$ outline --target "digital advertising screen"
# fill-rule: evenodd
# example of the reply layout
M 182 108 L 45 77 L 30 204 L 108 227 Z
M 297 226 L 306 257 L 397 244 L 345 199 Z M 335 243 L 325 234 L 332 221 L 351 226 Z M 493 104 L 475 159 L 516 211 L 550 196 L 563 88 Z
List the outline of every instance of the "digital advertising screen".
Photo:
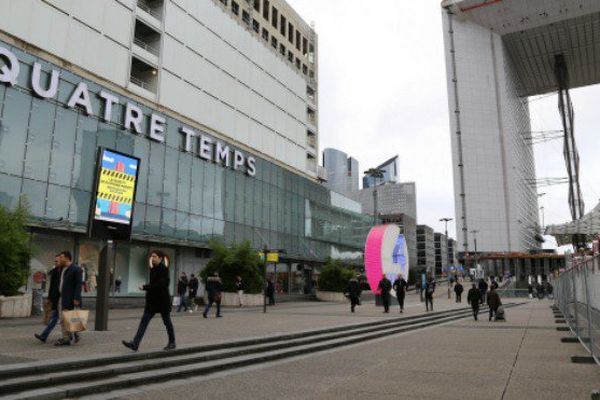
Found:
M 128 239 L 130 235 L 132 222 L 140 159 L 129 155 L 105 148 L 98 148 L 97 165 L 95 180 L 95 193 L 91 203 L 89 232 L 91 237 Z
M 132 221 L 132 214 L 138 169 L 139 165 L 139 159 L 131 157 L 106 149 L 102 149 L 100 170 L 99 172 L 94 219 L 129 225 Z

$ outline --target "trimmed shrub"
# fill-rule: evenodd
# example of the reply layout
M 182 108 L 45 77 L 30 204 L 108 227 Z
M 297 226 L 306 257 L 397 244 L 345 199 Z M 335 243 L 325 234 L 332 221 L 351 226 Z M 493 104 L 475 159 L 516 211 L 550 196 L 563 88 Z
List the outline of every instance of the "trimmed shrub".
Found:
M 258 255 L 257 251 L 253 249 L 248 241 L 238 244 L 232 243 L 230 247 L 226 246 L 221 240 L 211 240 L 209 246 L 212 252 L 211 257 L 206 267 L 201 271 L 200 276 L 205 284 L 207 278 L 218 272 L 224 287 L 224 292 L 235 292 L 235 280 L 237 276 L 241 276 L 244 287 L 245 293 L 253 294 L 262 293 L 264 280 L 263 275 L 264 270 L 263 263 Z
M 353 269 L 344 265 L 342 260 L 336 259 L 328 258 L 323 268 L 322 268 L 319 280 L 319 290 L 324 291 L 339 292 L 343 292 L 347 289 L 348 282 L 355 274 Z
M 26 229 L 25 225 L 29 215 L 27 204 L 22 200 L 15 210 L 11 211 L 0 205 L 0 295 L 9 296 L 14 296 L 19 294 L 18 289 L 26 283 L 29 275 L 31 254 L 30 236 Z

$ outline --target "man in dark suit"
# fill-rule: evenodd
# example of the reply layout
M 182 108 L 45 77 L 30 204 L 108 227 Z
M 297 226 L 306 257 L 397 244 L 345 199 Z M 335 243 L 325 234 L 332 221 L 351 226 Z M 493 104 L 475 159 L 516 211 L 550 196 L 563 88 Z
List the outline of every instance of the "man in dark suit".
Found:
M 81 306 L 82 275 L 82 271 L 80 267 L 72 262 L 72 254 L 68 251 L 64 251 L 59 254 L 59 262 L 62 268 L 60 280 L 60 320 L 63 321 L 63 311 L 70 310 Z M 54 344 L 58 346 L 65 345 L 70 345 L 73 338 L 76 344 L 79 340 L 79 336 L 76 332 L 73 336 L 67 331 L 63 322 L 62 327 L 63 338 Z

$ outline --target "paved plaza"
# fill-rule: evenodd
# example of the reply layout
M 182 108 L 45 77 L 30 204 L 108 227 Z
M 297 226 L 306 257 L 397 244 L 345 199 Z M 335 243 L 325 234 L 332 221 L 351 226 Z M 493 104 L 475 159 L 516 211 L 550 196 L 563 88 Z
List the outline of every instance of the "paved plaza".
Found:
M 524 305 L 507 309 L 507 322 L 488 322 L 484 313 L 477 323 L 470 318 L 315 354 L 183 380 L 178 380 L 98 395 L 97 398 L 163 399 L 170 398 L 209 398 L 238 399 L 261 398 L 312 399 L 363 399 L 368 397 L 426 399 L 440 398 L 459 399 L 587 399 L 593 389 L 600 389 L 600 369 L 597 365 L 571 363 L 571 356 L 586 354 L 578 343 L 561 343 L 560 338 L 571 334 L 557 331 L 549 301 L 525 301 Z M 243 338 L 256 337 L 399 317 L 395 308 L 388 316 L 372 304 L 365 304 L 353 315 L 345 304 L 306 302 L 278 304 L 263 315 L 261 308 L 225 309 L 223 319 L 203 319 L 199 313 L 174 315 L 178 346 L 214 343 Z M 127 350 L 121 347 L 120 340 L 130 338 L 136 329 L 141 310 L 111 310 L 110 332 L 87 332 L 79 345 L 59 348 L 38 343 L 31 335 L 41 327 L 34 319 L 0 321 L 3 340 L 0 344 L 0 359 L 3 364 L 67 358 L 88 358 L 96 354 L 128 354 Z M 166 344 L 166 334 L 159 318 L 152 322 L 140 351 L 155 350 Z M 404 317 L 424 313 L 424 308 L 415 295 L 409 295 Z M 457 304 L 447 300 L 440 292 L 436 306 L 437 310 L 457 308 Z

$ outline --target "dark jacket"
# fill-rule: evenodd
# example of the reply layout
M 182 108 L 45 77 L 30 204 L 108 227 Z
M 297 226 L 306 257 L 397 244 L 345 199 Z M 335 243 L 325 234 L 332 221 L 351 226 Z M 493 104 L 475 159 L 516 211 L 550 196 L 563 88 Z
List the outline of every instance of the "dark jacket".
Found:
M 390 290 L 391 292 L 392 286 L 391 281 L 384 276 L 379 283 L 378 288 L 381 292 L 381 296 L 389 296 Z
M 360 284 L 357 279 L 354 278 L 349 280 L 346 291 L 350 297 L 358 298 L 361 294 L 361 289 Z
M 483 279 L 479 282 L 478 286 L 479 290 L 483 293 L 485 293 L 488 289 L 488 285 Z
M 182 296 L 186 293 L 188 285 L 188 281 L 187 277 L 181 276 L 183 277 L 180 277 L 177 283 L 177 291 L 178 295 Z
M 406 280 L 404 278 L 400 278 L 395 280 L 392 286 L 395 291 L 396 291 L 397 296 L 404 296 L 406 292 L 407 284 Z
M 425 295 L 429 297 L 432 297 L 435 290 L 436 284 L 435 280 L 433 279 L 431 279 L 427 281 L 425 287 Z
M 48 272 L 49 283 L 48 296 L 47 298 L 51 305 L 51 310 L 57 310 L 59 302 L 60 296 L 60 291 L 59 291 L 61 268 L 59 267 L 55 267 Z
M 491 290 L 487 295 L 487 302 L 488 306 L 492 309 L 496 309 L 501 305 L 502 305 L 499 294 L 495 290 Z
M 170 278 L 168 269 L 162 262 L 160 264 L 151 268 L 149 283 L 143 286 L 143 290 L 146 290 L 145 305 L 145 310 L 152 313 L 167 313 L 171 311 L 171 302 L 169 290 Z
M 62 284 L 60 296 L 62 309 L 69 310 L 74 309 L 74 302 L 75 300 L 79 301 L 81 307 L 82 274 L 81 268 L 77 264 L 72 264 L 62 272 Z
M 189 292 L 190 296 L 195 297 L 197 293 L 199 286 L 199 282 L 197 278 L 195 277 L 189 280 Z
M 216 295 L 221 293 L 223 289 L 223 286 L 221 282 L 220 278 L 212 276 L 207 278 L 206 285 L 206 289 L 208 296 L 208 297 L 209 302 L 213 302 L 217 299 L 215 299 Z
M 461 295 L 464 289 L 461 283 L 456 283 L 454 287 L 454 290 L 457 295 Z
M 468 293 L 467 298 L 468 303 L 475 307 L 479 307 L 479 305 L 482 299 L 482 295 L 480 290 L 477 288 L 471 288 Z
M 267 296 L 273 296 L 275 292 L 275 287 L 273 282 L 269 280 L 267 281 L 266 292 Z

